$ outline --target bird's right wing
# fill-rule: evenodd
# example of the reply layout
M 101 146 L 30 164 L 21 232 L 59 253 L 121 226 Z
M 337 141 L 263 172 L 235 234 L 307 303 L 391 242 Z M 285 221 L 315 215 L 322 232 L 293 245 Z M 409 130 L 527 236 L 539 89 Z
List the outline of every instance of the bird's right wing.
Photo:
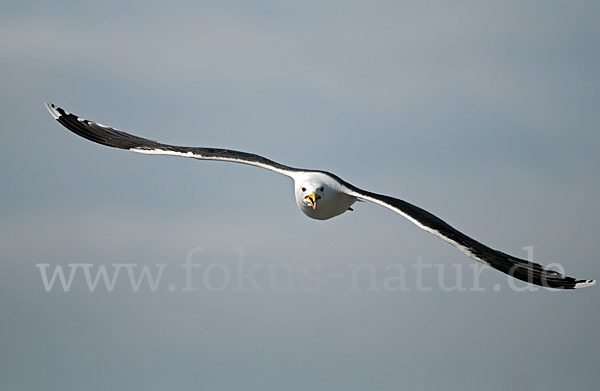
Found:
M 258 155 L 234 150 L 202 147 L 187 147 L 170 145 L 161 143 L 143 138 L 94 122 L 76 116 L 55 105 L 46 103 L 46 107 L 52 116 L 62 125 L 74 133 L 84 138 L 103 145 L 145 154 L 155 154 L 179 156 L 204 160 L 213 160 L 233 162 L 256 166 L 276 172 L 293 178 L 293 173 L 301 171 L 295 168 L 283 165 Z

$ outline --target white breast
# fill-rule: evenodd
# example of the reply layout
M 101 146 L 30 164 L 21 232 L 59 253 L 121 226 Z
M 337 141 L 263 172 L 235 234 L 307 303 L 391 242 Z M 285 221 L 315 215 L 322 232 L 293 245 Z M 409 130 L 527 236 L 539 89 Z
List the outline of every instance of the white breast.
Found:
M 350 206 L 356 202 L 356 197 L 344 193 L 342 188 L 336 180 L 325 174 L 321 173 L 306 173 L 294 179 L 296 184 L 295 189 L 296 202 L 301 211 L 309 217 L 314 219 L 323 220 L 329 219 L 347 211 Z M 318 201 L 315 209 L 305 203 L 303 195 L 299 188 L 301 184 L 307 182 L 311 183 L 314 188 L 319 188 L 322 186 L 326 189 L 321 195 L 322 198 Z

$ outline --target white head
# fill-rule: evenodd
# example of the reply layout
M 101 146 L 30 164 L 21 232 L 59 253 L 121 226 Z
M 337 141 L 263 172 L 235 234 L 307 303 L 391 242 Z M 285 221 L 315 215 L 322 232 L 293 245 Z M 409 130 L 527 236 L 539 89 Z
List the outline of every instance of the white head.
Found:
M 295 194 L 296 202 L 301 211 L 309 217 L 320 220 L 325 220 L 343 213 L 356 201 L 356 197 L 346 194 L 338 181 L 329 174 L 320 172 L 308 172 L 294 178 L 295 186 Z
M 323 183 L 319 182 L 306 181 L 299 184 L 296 188 L 296 198 L 300 206 L 309 207 L 316 211 L 318 205 L 322 203 L 327 191 L 327 185 Z

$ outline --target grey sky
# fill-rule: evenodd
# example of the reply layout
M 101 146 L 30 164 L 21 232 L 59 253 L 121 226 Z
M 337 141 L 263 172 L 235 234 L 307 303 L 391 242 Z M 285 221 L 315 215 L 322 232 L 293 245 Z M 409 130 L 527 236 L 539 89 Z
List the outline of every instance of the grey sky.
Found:
M 535 261 L 561 264 L 570 276 L 600 279 L 599 153 L 600 129 L 600 5 L 594 1 L 425 2 L 180 2 L 65 2 L 12 1 L 0 6 L 0 113 L 3 141 L 0 145 L 0 314 L 0 386 L 7 389 L 208 389 L 305 390 L 358 389 L 554 389 L 596 387 L 600 381 L 598 287 L 571 292 L 514 292 L 504 274 L 484 269 L 480 281 L 483 292 L 446 292 L 437 285 L 436 267 L 425 273 L 431 292 L 415 290 L 413 265 L 418 261 L 446 266 L 448 286 L 456 279 L 454 265 L 460 265 L 465 285 L 472 281 L 472 260 L 394 213 L 367 203 L 357 204 L 355 211 L 326 222 L 309 220 L 295 207 L 290 180 L 253 167 L 128 153 L 95 145 L 71 134 L 54 122 L 41 105 L 47 99 L 77 114 L 145 137 L 175 144 L 225 147 L 258 153 L 288 165 L 329 170 L 360 187 L 401 198 L 425 208 L 484 243 L 518 256 L 526 256 L 523 246 L 534 246 Z M 349 279 L 324 279 L 318 289 L 221 291 L 204 290 L 200 273 L 194 278 L 199 291 L 185 293 L 181 266 L 190 250 L 205 247 L 193 262 L 237 270 L 236 248 L 243 247 L 245 264 L 290 268 L 298 279 L 307 265 L 317 265 L 324 275 L 348 273 L 351 266 L 369 262 L 376 269 L 379 288 L 389 264 L 405 265 L 409 292 L 351 290 Z M 145 287 L 133 293 L 123 273 L 112 292 L 99 288 L 91 294 L 80 277 L 69 292 L 45 291 L 37 263 L 66 266 L 70 263 L 167 265 L 157 293 Z M 257 281 L 268 288 L 267 275 L 261 272 Z

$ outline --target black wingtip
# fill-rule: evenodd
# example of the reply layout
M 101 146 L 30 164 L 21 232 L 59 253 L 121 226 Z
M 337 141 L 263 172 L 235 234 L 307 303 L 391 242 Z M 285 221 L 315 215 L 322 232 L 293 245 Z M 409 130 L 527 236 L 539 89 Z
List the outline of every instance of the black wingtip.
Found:
M 596 280 L 581 280 L 576 283 L 574 287 L 576 289 L 594 286 L 596 284 Z
M 62 110 L 54 105 L 54 104 L 46 102 L 44 104 L 46 108 L 52 117 L 57 120 L 59 119 L 61 115 L 64 115 L 58 110 Z

